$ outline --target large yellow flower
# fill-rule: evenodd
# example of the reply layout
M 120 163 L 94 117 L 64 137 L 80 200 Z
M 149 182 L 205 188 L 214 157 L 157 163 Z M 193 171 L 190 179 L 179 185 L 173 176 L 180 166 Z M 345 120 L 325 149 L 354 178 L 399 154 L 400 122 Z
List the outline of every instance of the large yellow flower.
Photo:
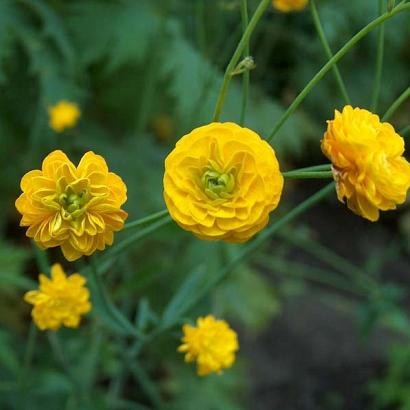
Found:
M 244 242 L 265 227 L 269 219 L 269 213 L 276 208 L 279 202 L 283 186 L 283 178 L 273 149 L 253 131 L 233 123 L 212 123 L 194 130 L 178 141 L 174 150 L 170 153 L 165 162 L 164 187 L 164 198 L 171 217 L 183 228 L 193 233 L 201 239 L 216 240 L 222 239 L 231 242 Z
M 57 132 L 62 132 L 67 128 L 71 128 L 76 125 L 81 114 L 78 106 L 74 103 L 62 100 L 55 105 L 48 108 L 49 118 L 49 124 L 52 129 Z
M 76 260 L 83 255 L 90 255 L 97 250 L 102 250 L 113 242 L 113 232 L 121 230 L 127 217 L 127 213 L 120 208 L 126 201 L 126 187 L 121 178 L 115 174 L 109 171 L 104 158 L 90 151 L 84 154 L 77 168 L 62 151 L 57 150 L 48 155 L 43 162 L 41 170 L 33 170 L 24 175 L 21 181 L 21 188 L 23 192 L 16 201 L 16 208 L 22 215 L 20 225 L 28 227 L 27 236 L 34 239 L 41 248 L 46 248 L 60 246 L 65 257 L 70 261 Z
M 43 274 L 39 274 L 39 290 L 33 290 L 26 293 L 24 297 L 25 301 L 33 305 L 32 314 L 33 319 L 39 329 L 44 330 L 48 329 L 57 330 L 62 326 L 73 328 L 77 328 L 80 322 L 81 316 L 91 310 L 91 305 L 89 301 L 89 291 L 85 286 L 86 280 L 82 275 L 75 273 L 67 277 L 64 272 L 60 264 L 54 264 L 51 269 L 51 279 Z
M 204 376 L 214 372 L 219 373 L 224 369 L 231 367 L 235 360 L 235 354 L 239 347 L 237 336 L 236 332 L 232 330 L 226 322 L 222 320 L 217 320 L 211 315 L 198 318 L 196 327 L 187 324 L 183 326 L 184 337 L 182 339 L 182 343 L 177 350 L 185 354 L 185 361 L 190 362 L 197 361 L 197 372 L 199 376 Z
M 341 113 L 335 110 L 335 119 L 328 122 L 328 127 L 321 144 L 323 153 L 330 159 L 333 165 L 333 172 L 336 183 L 338 199 L 342 202 L 346 201 L 349 208 L 354 212 L 371 221 L 376 221 L 379 217 L 379 210 L 386 210 L 395 209 L 397 204 L 404 203 L 410 184 L 410 163 L 403 157 L 404 149 L 404 139 L 398 135 L 391 124 L 381 122 L 378 116 L 364 109 L 346 106 Z
M 301 10 L 305 8 L 308 3 L 308 0 L 273 0 L 273 7 L 282 12 L 300 11 Z

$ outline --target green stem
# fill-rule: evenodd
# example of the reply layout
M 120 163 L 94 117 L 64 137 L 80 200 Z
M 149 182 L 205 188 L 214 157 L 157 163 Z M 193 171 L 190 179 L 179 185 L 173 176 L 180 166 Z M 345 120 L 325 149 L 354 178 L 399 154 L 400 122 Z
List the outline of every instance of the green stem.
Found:
M 92 279 L 95 285 L 96 296 L 100 302 L 102 307 L 108 315 L 122 327 L 126 334 L 140 337 L 140 334 L 137 330 L 132 324 L 115 306 L 110 300 L 105 289 L 100 276 L 98 273 L 98 264 L 94 255 L 90 259 L 91 265 L 91 269 L 88 270 L 91 274 Z
M 384 24 L 381 24 L 378 37 L 377 54 L 376 62 L 375 77 L 374 81 L 372 98 L 371 107 L 372 112 L 376 112 L 379 100 L 381 84 L 383 63 L 384 49 L 384 35 L 385 29 Z M 379 0 L 379 15 L 383 14 L 385 0 Z
M 143 390 L 145 394 L 152 404 L 155 409 L 163 409 L 163 406 L 161 398 L 155 384 L 152 382 L 143 368 L 135 359 L 130 358 L 127 362 L 129 368 L 132 374 L 137 382 Z
M 317 171 L 305 172 L 293 171 L 289 171 L 287 172 L 283 172 L 282 174 L 285 178 L 294 179 L 316 179 L 329 178 L 333 178 L 333 172 L 331 171 Z
M 409 125 L 399 131 L 399 133 L 402 137 L 406 137 L 408 133 L 409 135 L 410 133 L 410 123 Z
M 241 56 L 246 47 L 249 42 L 250 37 L 263 14 L 267 7 L 271 4 L 271 0 L 261 0 L 261 1 L 250 21 L 249 25 L 243 34 L 241 39 L 226 69 L 223 80 L 218 97 L 214 113 L 213 120 L 215 122 L 219 121 L 221 113 L 224 103 L 231 78 L 232 78 L 231 73 L 234 69 L 238 63 Z
M 323 165 L 318 165 L 300 168 L 295 170 L 287 171 L 288 172 L 296 172 L 319 171 L 330 171 L 332 166 L 332 164 L 321 164 Z
M 319 243 L 310 239 L 304 238 L 297 234 L 284 232 L 280 234 L 280 236 L 295 246 L 296 246 L 320 260 L 336 270 L 346 275 L 361 286 L 365 284 L 365 290 L 374 289 L 378 286 L 376 281 L 369 275 L 346 259 Z
M 221 270 L 215 274 L 209 282 L 205 284 L 197 294 L 190 301 L 185 307 L 185 312 L 194 306 L 214 287 L 218 284 L 238 265 L 248 257 L 253 255 L 256 248 L 268 239 L 285 225 L 295 219 L 304 212 L 326 197 L 330 192 L 334 191 L 334 183 L 332 182 L 297 206 L 283 217 L 264 230 L 260 235 L 245 247 Z M 138 340 L 130 352 L 131 357 L 136 358 L 141 352 L 144 345 L 176 323 L 168 322 L 165 327 L 162 323 L 143 338 Z
M 163 226 L 168 224 L 173 220 L 168 216 L 164 218 L 157 221 L 151 225 L 145 228 L 138 231 L 132 235 L 124 239 L 120 242 L 109 249 L 103 254 L 102 260 L 105 261 L 117 255 L 126 249 L 134 243 L 139 240 L 145 237 L 154 232 Z
M 382 118 L 383 121 L 388 121 L 405 100 L 410 97 L 410 85 L 392 104 L 385 113 Z
M 33 241 L 32 242 L 32 248 L 33 248 L 36 261 L 37 265 L 41 272 L 39 273 L 44 273 L 44 274 L 49 276 L 51 271 L 50 264 L 49 259 L 48 261 L 47 251 L 45 250 L 40 249 L 37 244 Z
M 239 125 L 243 126 L 245 122 L 246 111 L 249 95 L 250 77 L 250 73 L 247 69 L 243 74 L 242 102 L 241 112 L 240 116 Z M 248 14 L 248 9 L 247 0 L 241 0 L 241 17 L 242 21 L 243 33 L 245 33 L 249 21 Z M 250 55 L 249 40 L 246 44 L 243 55 L 244 58 Z
M 309 82 L 296 98 L 277 122 L 274 127 L 268 139 L 270 143 L 283 125 L 304 100 L 310 92 L 316 85 L 332 68 L 340 59 L 346 55 L 353 46 L 374 29 L 396 15 L 405 11 L 410 10 L 410 3 L 406 3 L 396 7 L 390 12 L 384 14 L 371 22 L 367 25 L 349 40 L 318 72 Z
M 326 37 L 323 29 L 317 9 L 315 0 L 311 0 L 310 5 L 312 16 L 315 26 L 317 32 L 328 59 L 331 59 L 333 56 L 333 54 Z M 351 104 L 349 96 L 339 70 L 335 63 L 332 68 L 334 73 L 335 78 L 338 85 L 343 98 L 347 104 Z
M 292 262 L 276 257 L 270 257 L 266 256 L 261 259 L 259 257 L 258 261 L 263 266 L 272 269 L 280 271 L 287 276 L 293 276 L 325 285 L 327 285 L 339 290 L 346 291 L 359 296 L 366 296 L 366 293 L 352 288 L 350 284 L 344 280 L 340 276 L 332 275 L 327 270 L 312 267 L 298 262 Z
M 34 323 L 35 322 L 31 322 L 24 356 L 23 363 L 21 368 L 21 372 L 19 378 L 19 382 L 20 394 L 18 399 L 20 404 L 19 408 L 23 409 L 27 409 L 26 394 L 27 380 L 29 376 L 37 337 L 37 329 Z
M 59 361 L 62 368 L 66 375 L 69 379 L 78 395 L 78 397 L 82 402 L 82 400 L 87 401 L 86 393 L 83 389 L 83 386 L 80 385 L 77 378 L 73 373 L 67 361 L 63 348 L 56 332 L 52 331 L 48 331 L 47 334 L 52 351 L 57 361 Z
M 141 225 L 154 221 L 168 214 L 168 210 L 166 209 L 161 211 L 160 211 L 139 219 L 135 221 L 129 222 L 124 225 L 124 230 L 134 228 Z
M 188 310 L 194 306 L 213 288 L 226 278 L 227 275 L 237 266 L 247 258 L 253 255 L 258 247 L 268 239 L 269 239 L 284 226 L 295 219 L 303 213 L 326 197 L 329 193 L 334 191 L 334 183 L 332 182 L 301 203 L 280 219 L 275 222 L 264 230 L 252 241 L 247 245 L 221 270 L 215 273 L 212 277 L 200 290 L 186 305 L 186 310 Z

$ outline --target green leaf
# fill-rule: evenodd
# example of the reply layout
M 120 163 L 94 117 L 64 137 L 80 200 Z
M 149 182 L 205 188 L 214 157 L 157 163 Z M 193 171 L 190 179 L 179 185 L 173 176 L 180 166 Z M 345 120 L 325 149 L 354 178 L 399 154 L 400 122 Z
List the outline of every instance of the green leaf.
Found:
M 152 4 L 145 0 L 140 0 L 136 2 L 132 0 L 127 0 L 120 2 L 84 1 L 69 5 L 69 15 L 68 23 L 79 48 L 81 64 L 88 65 L 100 60 L 106 59 L 105 72 L 109 73 L 125 64 L 139 62 L 147 54 L 151 39 L 156 32 L 159 22 L 158 15 L 154 13 Z
M 205 275 L 207 271 L 205 265 L 200 265 L 191 272 L 187 277 L 173 297 L 165 309 L 162 317 L 161 324 L 162 327 L 166 328 L 176 323 L 181 317 L 191 306 L 192 297 L 204 282 Z
M 23 275 L 23 269 L 26 262 L 31 255 L 29 251 L 15 246 L 6 242 L 0 241 L 0 274 L 1 286 L 3 290 L 19 289 L 23 290 L 27 290 L 35 287 L 35 282 Z
M 272 286 L 260 273 L 247 267 L 243 267 L 235 271 L 230 280 L 222 284 L 217 290 L 214 297 L 215 303 L 214 308 L 216 312 L 220 313 L 224 316 L 232 317 L 243 323 L 246 328 L 255 332 L 260 331 L 272 317 L 278 314 L 280 310 L 280 302 L 277 295 Z

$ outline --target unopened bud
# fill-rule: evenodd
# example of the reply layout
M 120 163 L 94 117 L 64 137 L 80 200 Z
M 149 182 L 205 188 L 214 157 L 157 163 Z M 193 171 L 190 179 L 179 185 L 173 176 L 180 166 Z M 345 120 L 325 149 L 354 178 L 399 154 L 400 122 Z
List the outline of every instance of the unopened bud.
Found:
M 253 58 L 254 57 L 248 56 L 243 59 L 243 60 L 239 62 L 235 69 L 231 72 L 231 76 L 242 74 L 242 73 L 253 70 L 256 66 L 256 65 Z

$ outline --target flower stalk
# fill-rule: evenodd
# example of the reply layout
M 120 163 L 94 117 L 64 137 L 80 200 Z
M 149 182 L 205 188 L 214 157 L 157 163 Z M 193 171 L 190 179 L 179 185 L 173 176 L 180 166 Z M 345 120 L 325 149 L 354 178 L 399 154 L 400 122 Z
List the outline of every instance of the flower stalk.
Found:
M 386 21 L 401 13 L 410 10 L 410 3 L 403 3 L 394 8 L 390 13 L 385 13 L 368 24 L 349 40 L 315 75 L 298 95 L 277 122 L 267 140 L 271 142 L 288 119 L 295 111 L 321 79 L 332 69 L 334 65 L 348 53 L 352 47 L 368 34 Z
M 255 29 L 257 24 L 265 11 L 270 4 L 271 4 L 271 0 L 262 0 L 257 8 L 248 25 L 226 69 L 223 80 L 218 97 L 213 117 L 213 121 L 215 122 L 219 121 L 229 85 L 232 77 L 232 73 L 237 65 L 241 56 L 249 42 L 251 35 Z

